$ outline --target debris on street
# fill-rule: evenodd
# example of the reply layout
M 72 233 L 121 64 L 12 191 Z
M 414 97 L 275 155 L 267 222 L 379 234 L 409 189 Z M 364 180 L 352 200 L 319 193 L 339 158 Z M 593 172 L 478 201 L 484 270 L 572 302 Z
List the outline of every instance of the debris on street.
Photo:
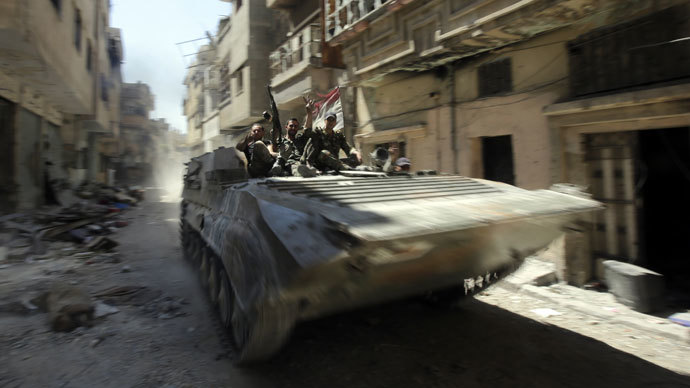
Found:
M 687 312 L 683 313 L 676 313 L 669 316 L 669 320 L 670 320 L 675 323 L 679 324 L 686 327 L 690 327 L 690 312 Z
M 540 308 L 531 310 L 529 310 L 533 313 L 543 318 L 549 318 L 547 317 L 562 315 L 562 313 L 557 311 L 550 308 Z
M 46 309 L 49 314 L 49 319 L 53 330 L 58 331 L 70 331 L 80 326 L 91 327 L 94 316 L 94 306 L 89 295 L 80 288 L 66 284 L 59 283 L 55 283 L 53 287 L 45 297 Z

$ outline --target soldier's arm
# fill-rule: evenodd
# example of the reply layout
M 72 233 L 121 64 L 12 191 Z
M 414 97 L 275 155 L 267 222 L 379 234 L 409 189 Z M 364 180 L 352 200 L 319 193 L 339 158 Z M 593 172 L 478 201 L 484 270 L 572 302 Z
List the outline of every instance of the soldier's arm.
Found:
M 304 135 L 307 135 L 307 131 L 312 132 L 313 118 L 314 101 L 303 97 L 305 104 L 306 116 L 304 122 L 305 123 L 303 127 L 304 129 Z
M 341 137 L 340 144 L 341 148 L 348 156 L 353 154 L 356 155 L 358 161 L 360 164 L 362 160 L 360 152 L 353 147 L 348 144 L 345 138 L 344 134 L 341 133 Z
M 251 137 L 251 132 L 245 136 L 243 140 L 241 140 L 237 143 L 235 148 L 240 151 L 245 151 L 248 145 L 250 137 Z

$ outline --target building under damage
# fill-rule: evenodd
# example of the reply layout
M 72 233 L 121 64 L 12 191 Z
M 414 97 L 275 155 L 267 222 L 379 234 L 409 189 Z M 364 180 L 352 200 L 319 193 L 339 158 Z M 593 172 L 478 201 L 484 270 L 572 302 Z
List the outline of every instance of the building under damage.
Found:
M 658 270 L 679 285 L 690 275 L 688 261 L 683 258 L 688 242 L 682 221 L 690 216 L 690 207 L 684 199 L 690 194 L 690 40 L 690 6 L 682 1 L 584 0 L 572 1 L 518 0 L 465 2 L 456 0 L 326 0 L 318 1 L 266 0 L 266 8 L 278 10 L 288 32 L 268 54 L 250 66 L 252 74 L 262 74 L 270 66 L 271 82 L 282 114 L 301 117 L 301 96 L 340 86 L 347 134 L 366 155 L 378 146 L 397 142 L 402 155 L 411 159 L 415 170 L 430 169 L 501 181 L 530 189 L 545 188 L 557 182 L 568 182 L 584 186 L 608 208 L 594 215 L 581 231 L 571 233 L 550 249 L 564 279 L 576 285 L 601 277 L 601 259 L 623 260 Z M 219 110 L 235 99 L 238 85 L 234 75 L 246 56 L 241 49 L 220 54 L 220 45 L 213 45 L 208 65 L 219 69 Z M 262 80 L 252 75 L 253 84 L 246 83 L 254 105 L 232 105 L 231 112 L 247 120 L 228 120 L 228 114 L 220 114 L 219 133 L 230 133 L 254 120 L 266 104 Z M 217 42 L 228 33 L 245 34 L 250 30 L 241 7 L 221 22 Z M 249 43 L 232 47 L 252 47 L 249 56 L 256 60 L 268 43 L 254 36 Z M 228 137 L 196 149 L 200 152 L 234 144 Z M 197 125 L 191 144 L 205 139 L 204 125 Z M 190 87 L 186 107 L 190 106 L 194 92 Z
M 84 180 L 106 181 L 110 158 L 115 156 L 114 142 L 119 132 L 119 89 L 122 48 L 119 31 L 109 27 L 109 4 L 107 0 L 88 1 L 84 0 L 67 1 L 10 0 L 0 3 L 0 131 L 3 141 L 0 152 L 0 209 L 7 210 L 32 208 L 45 202 L 46 191 L 54 184 L 76 184 Z
M 262 112 L 268 108 L 265 87 L 270 81 L 270 73 L 267 60 L 271 51 L 278 45 L 287 30 L 286 24 L 278 12 L 267 8 L 262 1 L 223 0 L 231 3 L 232 15 L 220 20 L 217 33 L 208 44 L 200 48 L 194 62 L 190 67 L 184 82 L 187 87 L 187 95 L 183 103 L 183 108 L 188 124 L 188 143 L 191 153 L 197 155 L 228 144 L 234 144 L 240 135 L 251 123 L 262 119 Z

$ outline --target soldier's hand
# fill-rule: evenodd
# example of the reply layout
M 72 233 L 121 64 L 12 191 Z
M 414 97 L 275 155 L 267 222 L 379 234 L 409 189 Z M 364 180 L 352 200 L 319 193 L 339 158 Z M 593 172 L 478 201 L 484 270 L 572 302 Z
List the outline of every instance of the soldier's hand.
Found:
M 303 99 L 305 103 L 305 109 L 307 113 L 312 113 L 314 108 L 314 102 L 313 100 L 303 96 Z
M 356 157 L 358 163 L 361 164 L 362 162 L 362 158 L 360 152 L 355 150 L 355 151 L 352 152 Z

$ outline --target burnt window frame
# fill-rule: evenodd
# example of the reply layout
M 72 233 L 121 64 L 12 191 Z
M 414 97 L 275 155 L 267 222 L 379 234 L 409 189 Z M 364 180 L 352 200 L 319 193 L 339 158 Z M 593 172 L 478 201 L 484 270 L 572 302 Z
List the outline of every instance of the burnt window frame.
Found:
M 477 70 L 477 84 L 479 97 L 490 97 L 505 94 L 513 91 L 512 69 L 512 57 L 506 57 L 500 59 L 485 63 L 479 66 Z

